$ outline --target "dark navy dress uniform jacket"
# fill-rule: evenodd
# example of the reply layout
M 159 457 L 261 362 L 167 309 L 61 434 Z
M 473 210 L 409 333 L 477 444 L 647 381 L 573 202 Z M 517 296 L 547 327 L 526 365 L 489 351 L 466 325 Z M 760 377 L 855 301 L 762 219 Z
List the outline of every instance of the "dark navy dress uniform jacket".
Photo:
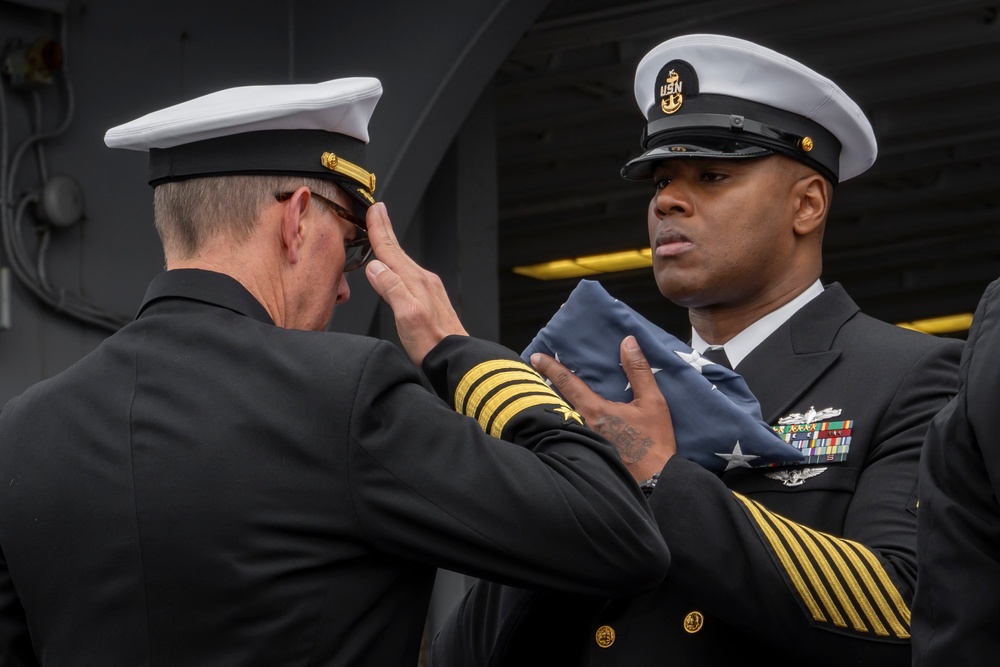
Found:
M 920 573 L 913 611 L 914 667 L 994 664 L 1000 652 L 1000 462 L 1000 280 L 987 287 L 976 311 L 962 359 L 959 394 L 933 421 L 925 442 L 921 471 L 920 508 L 917 557 Z
M 505 348 L 466 337 L 448 337 L 428 355 L 423 369 L 446 402 L 426 389 L 411 362 L 393 345 L 366 337 L 279 329 L 246 290 L 227 275 L 182 269 L 155 278 L 138 317 L 67 371 L 28 390 L 5 407 L 0 418 L 0 657 L 2 665 L 303 666 L 415 664 L 436 566 L 522 585 L 548 585 L 588 594 L 633 594 L 656 586 L 667 567 L 668 555 L 638 488 L 610 446 L 580 426 L 534 373 Z

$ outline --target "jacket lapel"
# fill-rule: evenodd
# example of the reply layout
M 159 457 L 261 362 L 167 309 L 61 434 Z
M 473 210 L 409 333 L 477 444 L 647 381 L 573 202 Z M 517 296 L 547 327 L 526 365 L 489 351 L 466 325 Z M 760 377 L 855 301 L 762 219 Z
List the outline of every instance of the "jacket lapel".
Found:
M 860 310 L 839 284 L 834 283 L 802 308 L 751 352 L 738 366 L 737 370 L 744 378 L 761 405 L 762 417 L 766 423 L 773 424 L 797 400 L 825 374 L 841 355 L 840 351 L 832 349 L 833 342 L 841 327 Z

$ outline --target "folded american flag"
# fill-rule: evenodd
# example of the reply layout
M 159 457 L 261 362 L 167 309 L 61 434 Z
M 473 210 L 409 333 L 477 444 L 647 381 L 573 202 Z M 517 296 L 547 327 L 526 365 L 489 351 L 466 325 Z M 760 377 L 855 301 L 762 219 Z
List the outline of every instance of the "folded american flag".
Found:
M 620 361 L 620 343 L 628 335 L 634 335 L 653 370 L 655 379 L 669 406 L 679 454 L 710 470 L 723 471 L 738 467 L 755 467 L 774 463 L 802 461 L 802 455 L 798 449 L 787 444 L 762 420 L 759 404 L 740 375 L 734 371 L 704 359 L 688 345 L 654 325 L 625 304 L 610 296 L 598 282 L 582 280 L 563 305 L 521 354 L 526 361 L 533 352 L 541 352 L 554 357 L 587 383 L 590 388 L 606 399 L 618 402 L 630 402 L 634 396 Z

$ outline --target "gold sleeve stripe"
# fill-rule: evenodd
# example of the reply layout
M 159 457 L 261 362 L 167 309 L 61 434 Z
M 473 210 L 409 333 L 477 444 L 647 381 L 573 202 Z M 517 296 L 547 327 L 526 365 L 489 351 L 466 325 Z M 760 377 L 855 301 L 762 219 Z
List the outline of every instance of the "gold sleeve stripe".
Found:
M 538 381 L 537 376 L 533 376 L 525 371 L 516 370 L 514 371 L 501 371 L 488 376 L 480 382 L 467 398 L 466 404 L 459 409 L 466 414 L 474 417 L 478 414 L 482 401 L 490 394 L 507 383 L 522 393 L 548 393 L 557 401 L 561 401 L 557 394 L 546 383 Z
M 863 609 L 866 613 L 866 617 L 871 618 L 869 611 L 871 607 L 863 595 L 861 589 L 856 580 L 850 573 L 847 563 L 827 535 L 813 531 L 803 526 L 799 525 L 800 530 L 807 534 L 811 534 L 814 538 L 823 548 L 827 556 L 836 568 L 837 572 L 845 573 L 843 577 L 855 600 L 858 600 Z M 867 630 L 863 620 L 850 598 L 846 598 L 841 602 L 850 618 L 854 629 L 863 632 Z M 831 568 L 829 581 L 843 591 L 843 587 Z M 885 635 L 884 626 L 879 622 L 876 628 L 876 633 Z M 883 632 L 878 632 L 880 627 Z
M 520 413 L 532 407 L 547 405 L 563 407 L 569 407 L 564 402 L 547 395 L 535 395 L 522 397 L 508 404 L 500 411 L 489 425 L 488 429 L 484 426 L 484 430 L 494 437 L 499 438 L 508 422 Z M 480 424 L 485 423 L 480 418 Z
M 834 602 L 834 597 L 855 631 L 907 639 L 910 614 L 903 598 L 874 554 L 861 544 L 814 530 L 769 511 L 756 502 L 734 493 L 747 509 L 769 543 L 795 589 L 816 621 L 827 622 L 813 594 L 818 597 L 834 625 L 847 627 Z M 806 584 L 807 579 L 813 590 Z
M 858 543 L 851 542 L 868 562 L 871 570 L 879 579 L 885 589 L 888 593 L 896 609 L 906 626 L 909 627 L 910 623 L 910 611 L 904 599 L 896 587 L 891 581 L 887 573 L 870 549 L 869 549 Z
M 827 536 L 790 521 L 777 515 L 773 515 L 773 519 L 784 522 L 797 528 L 802 539 L 814 543 L 818 542 L 823 545 L 826 552 L 830 558 L 826 563 L 828 574 L 827 582 L 847 594 L 830 565 L 831 560 L 846 583 L 876 633 L 881 636 L 889 635 L 885 627 L 874 613 L 873 607 L 855 578 L 843 557 L 837 552 L 831 539 Z M 867 632 L 868 628 L 850 600 L 843 602 L 845 609 L 852 621 L 852 625 L 855 630 L 861 632 Z M 817 559 L 823 558 L 817 548 Z
M 537 385 L 516 384 L 505 387 L 496 392 L 483 404 L 481 409 L 476 411 L 469 410 L 465 413 L 477 419 L 485 432 L 488 425 L 507 404 L 520 397 L 527 396 L 534 396 L 548 404 L 559 406 L 567 405 L 551 391 L 545 392 L 539 391 Z
M 569 406 L 543 379 L 541 375 L 525 364 L 512 360 L 492 360 L 479 364 L 465 374 L 455 390 L 454 401 L 456 411 L 476 419 L 485 432 L 499 438 L 507 423 L 518 414 L 529 408 L 542 405 L 565 409 L 569 413 L 573 412 Z
M 861 568 L 856 556 L 852 557 L 852 554 L 845 552 L 843 540 L 824 534 L 816 533 L 816 538 L 822 541 L 831 557 L 837 564 L 838 570 L 852 592 L 861 609 L 875 633 L 880 636 L 888 636 L 889 632 L 876 613 L 872 600 L 882 597 L 880 592 L 868 587 L 869 596 L 844 558 L 845 557 L 855 565 L 855 569 L 864 577 L 867 573 Z
M 903 621 L 899 620 L 879 587 L 876 583 L 872 573 L 858 554 L 858 549 L 865 549 L 862 545 L 846 540 L 839 540 L 852 563 L 858 571 L 863 581 L 869 590 L 872 598 L 892 628 L 895 635 L 900 638 L 909 638 L 908 628 Z M 883 570 L 882 566 L 876 562 L 875 571 Z M 894 586 L 890 583 L 886 590 L 895 590 Z
M 818 539 L 823 540 L 828 551 L 838 561 L 840 571 L 860 603 L 865 614 L 869 619 L 876 634 L 887 637 L 890 633 L 876 613 L 872 603 L 878 608 L 891 627 L 897 638 L 908 638 L 909 612 L 901 595 L 892 583 L 883 567 L 868 549 L 856 542 L 831 536 L 803 527 Z M 873 572 L 896 605 L 896 611 L 891 608 L 887 599 L 873 578 Z M 837 550 L 843 553 L 851 563 L 865 585 L 863 588 Z M 865 556 L 865 563 L 858 555 Z
M 743 502 L 771 545 L 771 546 L 792 582 L 794 587 L 804 601 L 814 620 L 824 622 L 826 618 L 802 577 L 792 564 L 792 560 L 777 534 L 763 518 L 757 506 L 741 495 L 734 493 L 737 499 Z
M 479 364 L 467 372 L 456 388 L 454 404 L 456 410 L 464 412 L 463 408 L 468 392 L 472 387 L 486 376 L 499 370 L 520 371 L 530 374 L 541 384 L 545 384 L 540 375 L 530 367 L 525 364 L 511 360 L 492 360 Z
M 818 565 L 824 576 L 825 581 L 829 582 L 834 594 L 843 609 L 854 630 L 862 632 L 866 631 L 866 626 L 843 586 L 837 578 L 829 561 L 824 556 L 816 540 L 810 539 L 806 529 L 799 524 L 789 521 L 784 523 L 788 530 L 793 531 L 810 552 L 814 560 Z M 831 612 L 834 624 L 840 627 L 846 627 L 846 623 L 839 611 L 834 608 Z M 824 586 L 818 578 L 813 583 L 814 587 L 820 589 Z M 775 514 L 771 520 L 782 518 Z

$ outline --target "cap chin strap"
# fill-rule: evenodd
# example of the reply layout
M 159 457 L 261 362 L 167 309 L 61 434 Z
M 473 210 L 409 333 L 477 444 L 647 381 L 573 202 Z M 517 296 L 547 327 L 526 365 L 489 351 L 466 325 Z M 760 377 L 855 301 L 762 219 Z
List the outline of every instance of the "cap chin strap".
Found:
M 374 174 L 369 172 L 362 167 L 346 160 L 331 152 L 324 152 L 321 156 L 321 162 L 323 166 L 336 173 L 341 174 L 357 182 L 368 189 L 373 194 L 376 187 L 376 178 Z
M 723 128 L 738 133 L 743 132 L 779 141 L 790 147 L 796 147 L 807 151 L 812 149 L 811 145 L 807 148 L 803 148 L 803 140 L 808 138 L 786 132 L 740 115 L 707 114 L 699 113 L 657 120 L 648 124 L 643 141 L 643 145 L 648 148 L 647 142 L 661 132 L 696 127 L 702 128 L 706 127 Z

